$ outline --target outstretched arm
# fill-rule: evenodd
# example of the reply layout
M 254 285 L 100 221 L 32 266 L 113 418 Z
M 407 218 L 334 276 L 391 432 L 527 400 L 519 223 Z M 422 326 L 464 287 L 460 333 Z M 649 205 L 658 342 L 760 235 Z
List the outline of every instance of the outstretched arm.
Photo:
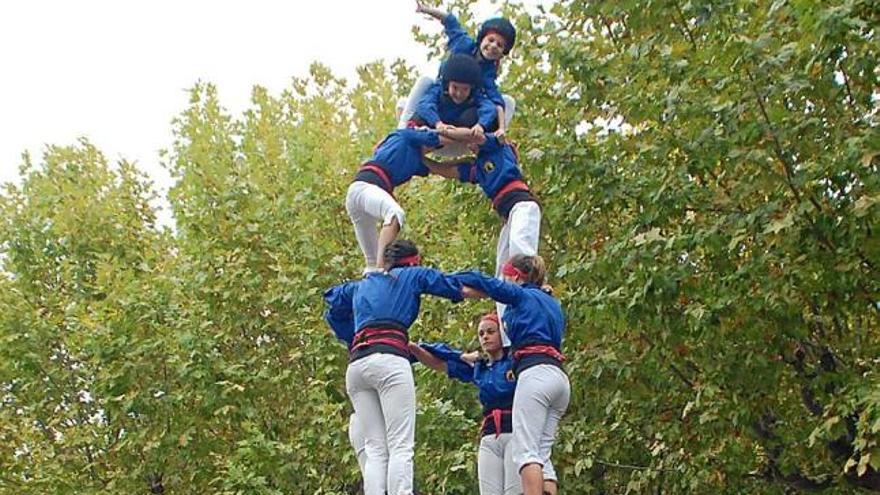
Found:
M 465 287 L 469 287 L 484 293 L 494 300 L 509 305 L 518 303 L 523 295 L 523 290 L 519 285 L 502 281 L 477 271 L 469 271 L 465 272 L 459 272 L 452 275 Z
M 427 5 L 420 0 L 416 0 L 416 12 L 419 13 L 425 14 L 438 20 L 442 22 L 446 18 L 448 13 L 442 10 Z
M 469 182 L 463 179 L 460 167 L 464 166 L 468 167 L 472 165 L 473 160 L 461 157 L 447 161 L 438 161 L 433 159 L 428 156 L 423 156 L 423 162 L 431 173 L 447 178 L 462 180 L 464 182 Z
M 408 346 L 411 353 L 414 356 L 424 365 L 432 369 L 445 373 L 447 372 L 447 365 L 445 360 L 435 356 L 414 342 L 410 342 Z
M 505 120 L 505 111 L 503 106 L 496 106 L 495 107 L 497 118 L 498 123 L 498 127 L 495 133 L 495 137 L 501 142 L 504 143 L 506 140 L 505 133 L 506 135 Z
M 448 377 L 467 383 L 472 383 L 474 380 L 474 365 L 477 359 L 470 361 L 471 353 L 463 354 L 461 350 L 455 349 L 444 343 L 422 343 L 418 345 L 410 343 L 410 351 L 425 365 L 439 371 L 445 371 Z M 468 359 L 464 359 L 466 355 Z
M 462 294 L 464 298 L 473 299 L 483 299 L 490 297 L 486 293 L 469 286 L 463 286 Z

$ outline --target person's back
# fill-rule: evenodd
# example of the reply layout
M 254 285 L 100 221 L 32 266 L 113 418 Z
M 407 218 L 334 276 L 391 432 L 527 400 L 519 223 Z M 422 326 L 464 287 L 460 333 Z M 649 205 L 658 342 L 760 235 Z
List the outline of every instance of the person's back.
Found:
M 387 272 L 379 272 L 371 273 L 361 280 L 353 301 L 356 328 L 360 329 L 383 322 L 393 322 L 409 329 L 419 313 L 422 294 L 440 292 L 451 297 L 460 292 L 459 288 L 446 283 L 442 273 L 429 268 L 414 266 L 395 268 Z
M 514 303 L 508 304 L 505 316 L 505 329 L 515 349 L 534 343 L 550 344 L 557 348 L 561 348 L 565 327 L 565 319 L 561 305 L 557 299 L 535 284 L 523 284 L 520 298 Z

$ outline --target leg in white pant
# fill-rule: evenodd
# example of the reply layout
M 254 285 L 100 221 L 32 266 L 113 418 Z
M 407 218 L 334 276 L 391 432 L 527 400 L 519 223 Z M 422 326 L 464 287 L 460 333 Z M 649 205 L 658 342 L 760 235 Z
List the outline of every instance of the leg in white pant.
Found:
M 385 190 L 373 184 L 359 181 L 355 181 L 349 186 L 346 197 L 345 206 L 354 227 L 357 240 L 365 258 L 366 266 L 365 272 L 377 269 L 379 235 L 377 231 L 377 223 L 381 221 L 383 225 L 388 225 L 396 218 L 402 230 L 404 223 L 405 215 L 403 210 L 394 198 Z
M 513 118 L 514 113 L 516 108 L 516 104 L 515 99 L 506 94 L 503 94 L 502 97 L 505 103 L 504 107 L 505 123 L 505 129 L 509 129 L 510 124 Z
M 541 209 L 537 202 L 531 201 L 524 201 L 516 204 L 512 207 L 499 235 L 498 243 L 496 249 L 496 269 L 495 274 L 496 278 L 502 278 L 501 271 L 502 265 L 512 257 L 519 254 L 532 256 L 537 254 L 540 237 Z M 505 305 L 496 302 L 496 308 L 499 318 L 503 317 Z M 506 334 L 502 334 L 505 346 L 508 344 Z
M 347 389 L 363 427 L 366 439 L 366 459 L 364 475 L 364 485 L 365 495 L 384 495 L 386 488 L 389 495 L 408 495 L 412 494 L 415 421 L 415 390 L 411 368 L 408 360 L 398 356 L 380 353 L 367 356 L 350 364 L 346 376 Z
M 352 413 L 350 417 L 348 432 L 350 443 L 356 455 L 356 457 L 362 477 L 365 469 L 366 455 L 366 443 L 363 428 L 356 414 Z
M 404 128 L 407 126 L 407 122 L 412 118 L 422 97 L 434 82 L 434 79 L 426 76 L 423 76 L 417 80 L 412 88 L 401 113 L 398 124 L 398 128 Z
M 481 438 L 478 456 L 478 475 L 480 491 L 480 495 L 519 495 L 519 478 L 511 461 L 510 449 L 511 433 L 504 433 L 497 436 L 493 435 L 486 435 Z
M 530 464 L 538 464 L 544 466 L 549 462 L 558 424 L 568 407 L 570 398 L 570 384 L 567 376 L 558 366 L 548 365 L 539 365 L 527 369 L 518 376 L 513 406 L 513 423 L 514 437 L 513 441 L 514 459 L 519 470 Z

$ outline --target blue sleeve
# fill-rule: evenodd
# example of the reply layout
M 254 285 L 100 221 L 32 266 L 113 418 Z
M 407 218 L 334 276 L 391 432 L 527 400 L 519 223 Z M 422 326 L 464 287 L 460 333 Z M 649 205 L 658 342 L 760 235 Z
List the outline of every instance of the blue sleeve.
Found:
M 458 303 L 463 300 L 462 291 L 462 285 L 454 278 L 434 269 L 428 268 L 420 268 L 419 279 L 421 291 L 424 293 L 446 298 Z
M 455 379 L 467 383 L 474 383 L 474 368 L 468 364 L 461 360 L 462 351 L 455 349 L 444 343 L 420 343 L 419 346 L 426 350 L 436 357 L 445 361 L 447 366 L 447 377 Z
M 500 149 L 503 145 L 500 143 L 495 135 L 490 133 L 485 134 L 486 140 L 480 147 L 480 153 L 491 153 L 495 152 Z
M 493 105 L 497 105 L 502 107 L 506 106 L 504 100 L 496 83 L 497 71 L 491 71 L 491 73 L 485 73 L 483 79 L 483 89 L 487 97 Z
M 327 290 L 323 295 L 324 299 L 328 306 L 324 314 L 325 320 L 331 328 L 338 339 L 343 342 L 350 348 L 354 337 L 355 329 L 353 308 L 352 305 L 355 283 L 348 283 L 339 285 Z
M 465 32 L 458 19 L 452 14 L 448 14 L 446 18 L 442 21 L 447 39 L 447 50 L 453 53 L 460 53 L 473 54 L 476 47 L 476 42 Z
M 460 358 L 462 351 L 454 348 L 444 343 L 420 343 L 418 345 L 436 357 L 445 361 L 454 360 L 460 360 Z
M 410 145 L 437 147 L 440 145 L 440 139 L 439 134 L 436 130 L 430 129 L 415 129 L 407 128 L 398 130 Z
M 476 96 L 478 122 L 484 129 L 488 129 L 495 120 L 496 122 L 498 115 L 497 110 L 494 103 L 481 91 L 477 91 Z
M 468 364 L 459 359 L 457 360 L 451 360 L 447 361 L 447 377 L 458 380 L 465 383 L 474 383 L 474 368 Z
M 468 286 L 481 291 L 485 293 L 494 300 L 503 304 L 514 305 L 520 301 L 523 295 L 524 291 L 519 285 L 505 282 L 501 280 L 491 277 L 477 271 L 468 271 L 464 272 L 459 272 L 452 275 L 461 285 Z
M 430 127 L 435 127 L 440 118 L 438 108 L 439 101 L 442 94 L 442 84 L 439 82 L 434 82 L 424 94 L 419 101 L 416 108 L 415 116 L 421 119 Z
M 476 175 L 475 164 L 466 163 L 458 166 L 458 175 L 459 181 L 466 183 L 476 183 Z

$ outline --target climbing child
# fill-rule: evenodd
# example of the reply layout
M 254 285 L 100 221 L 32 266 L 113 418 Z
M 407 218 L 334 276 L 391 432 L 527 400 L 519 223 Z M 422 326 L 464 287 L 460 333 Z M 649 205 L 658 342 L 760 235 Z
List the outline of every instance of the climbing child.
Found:
M 394 189 L 415 176 L 426 176 L 430 172 L 423 160 L 425 151 L 450 141 L 439 132 L 431 129 L 404 128 L 393 131 L 377 145 L 371 158 L 360 167 L 348 189 L 345 202 L 346 210 L 354 226 L 356 237 L 366 261 L 365 273 L 380 271 L 384 264 L 381 254 L 389 243 L 394 240 L 404 225 L 405 212 L 393 196 Z M 377 232 L 376 226 L 381 221 L 381 230 Z

